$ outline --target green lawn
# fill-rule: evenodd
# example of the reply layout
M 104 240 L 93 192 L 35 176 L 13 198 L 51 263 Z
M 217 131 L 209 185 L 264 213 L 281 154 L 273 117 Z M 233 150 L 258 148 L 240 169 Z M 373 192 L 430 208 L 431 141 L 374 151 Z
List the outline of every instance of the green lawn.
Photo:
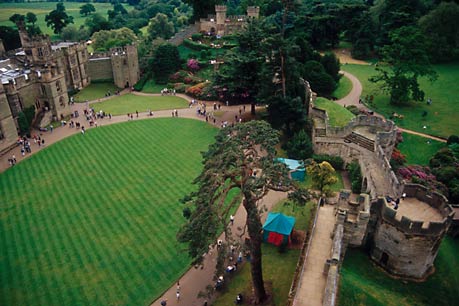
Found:
M 459 134 L 459 120 L 455 119 L 459 117 L 459 107 L 457 107 L 459 100 L 459 88 L 456 83 L 459 78 L 459 63 L 448 63 L 450 64 L 436 65 L 434 67 L 439 76 L 437 81 L 433 84 L 422 78 L 420 82 L 422 88 L 425 92 L 426 96 L 431 98 L 433 102 L 430 106 L 423 102 L 412 103 L 408 106 L 394 106 L 389 104 L 389 96 L 381 91 L 379 85 L 369 82 L 368 78 L 375 74 L 375 67 L 368 65 L 355 65 L 351 64 L 343 65 L 341 69 L 353 74 L 362 82 L 363 88 L 363 98 L 367 95 L 375 95 L 374 106 L 369 106 L 376 111 L 388 117 L 394 112 L 404 115 L 404 119 L 395 119 L 396 124 L 401 127 L 442 137 L 447 137 L 452 134 Z M 422 113 L 427 110 L 427 116 L 423 117 Z M 427 128 L 423 129 L 424 124 Z
M 389 277 L 372 263 L 366 254 L 361 251 L 353 249 L 348 249 L 341 272 L 339 306 L 353 306 L 357 305 L 376 306 L 444 306 L 457 305 L 459 300 L 459 256 L 459 240 L 454 240 L 448 237 L 442 243 L 435 264 L 436 272 L 425 282 L 418 283 L 398 280 Z
M 153 79 L 149 79 L 144 85 L 141 91 L 147 93 L 160 93 L 162 89 L 163 89 L 168 86 L 166 85 L 164 85 L 156 84 L 154 80 Z
M 281 306 L 285 305 L 293 278 L 298 258 L 300 254 L 300 250 L 289 250 L 281 254 L 276 246 L 265 243 L 262 246 L 263 273 L 265 282 L 272 284 L 274 299 L 274 305 Z M 249 264 L 245 264 L 237 271 L 235 276 L 228 282 L 223 294 L 217 297 L 216 301 L 211 305 L 218 306 L 224 306 L 233 305 L 237 294 L 242 293 L 246 298 L 250 295 L 251 289 L 251 281 L 250 268 Z M 301 209 L 292 210 L 292 206 L 285 206 L 283 200 L 271 210 L 277 212 L 282 212 L 286 214 L 295 216 L 297 220 L 295 225 L 295 229 L 303 231 L 308 228 L 311 217 L 311 209 L 312 203 Z
M 334 102 L 324 98 L 318 97 L 314 103 L 315 106 L 319 108 L 327 111 L 329 118 L 329 122 L 330 126 L 334 126 L 341 127 L 347 125 L 351 119 L 352 119 L 356 116 L 344 107 Z
M 441 142 L 427 139 L 423 137 L 406 133 L 403 133 L 403 142 L 398 145 L 398 148 L 405 156 L 406 154 L 407 164 L 428 165 L 431 157 L 441 148 L 446 146 L 446 144 Z
M 105 97 L 105 96 L 109 90 L 110 91 L 112 95 L 118 90 L 120 90 L 119 88 L 112 83 L 91 83 L 91 84 L 80 91 L 74 96 L 75 100 L 75 102 L 84 102 L 87 100 L 92 101 L 101 98 Z
M 218 130 L 202 122 L 194 120 L 161 118 L 154 120 L 141 120 L 89 130 L 84 137 L 80 134 L 64 139 L 2 173 L 0 179 L 0 305 L 148 305 L 179 278 L 189 267 L 190 260 L 184 253 L 185 246 L 176 242 L 176 230 L 185 221 L 179 199 L 193 189 L 191 182 L 201 171 L 201 151 L 205 150 Z
M 30 3 L 0 3 L 0 25 L 11 26 L 15 26 L 9 19 L 13 14 L 17 13 L 25 15 L 28 12 L 32 12 L 37 15 L 37 24 L 41 29 L 43 33 L 50 35 L 52 40 L 59 39 L 58 35 L 54 34 L 52 29 L 46 26 L 45 17 L 48 13 L 56 8 L 57 2 L 34 2 Z M 74 22 L 73 25 L 77 28 L 84 24 L 87 17 L 84 17 L 79 14 L 80 8 L 84 3 L 78 2 L 65 2 L 64 4 L 68 15 L 73 17 Z M 100 13 L 106 17 L 107 17 L 107 11 L 113 9 L 113 6 L 109 3 L 92 3 L 96 9 L 96 13 Z M 130 6 L 125 6 L 126 10 L 130 10 Z
M 148 108 L 154 111 L 170 109 L 188 108 L 188 103 L 185 99 L 175 96 L 139 96 L 132 94 L 125 94 L 125 95 L 113 97 L 113 98 L 99 103 L 91 104 L 97 110 L 102 110 L 113 115 L 121 115 L 137 111 L 142 112 L 147 112 Z
M 337 89 L 330 95 L 338 99 L 341 99 L 348 95 L 351 92 L 352 88 L 352 82 L 347 77 L 343 76 L 342 76 L 339 81 Z

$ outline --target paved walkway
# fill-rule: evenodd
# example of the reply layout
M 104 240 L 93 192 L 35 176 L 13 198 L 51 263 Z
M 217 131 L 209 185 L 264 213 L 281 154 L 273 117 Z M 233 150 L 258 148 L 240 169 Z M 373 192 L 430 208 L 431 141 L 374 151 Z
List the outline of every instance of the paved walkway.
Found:
M 330 254 L 332 245 L 332 235 L 335 223 L 334 206 L 330 205 L 326 205 L 319 208 L 318 213 L 318 217 L 308 256 L 305 261 L 301 278 L 297 290 L 294 303 L 295 306 L 318 306 L 322 305 L 327 277 L 324 273 L 324 267 L 327 259 L 330 258 Z
M 213 299 L 200 298 L 197 296 L 200 291 L 205 292 L 208 285 L 214 286 L 215 282 L 213 279 L 215 270 L 217 252 L 214 247 L 210 252 L 206 254 L 203 264 L 203 269 L 199 268 L 197 269 L 193 267 L 188 270 L 179 280 L 180 284 L 180 300 L 177 300 L 176 295 L 177 288 L 175 284 L 170 287 L 163 295 L 150 305 L 160 305 L 161 300 L 167 299 L 167 306 L 183 305 L 184 306 L 202 306 L 206 300 L 210 303 Z M 277 203 L 287 197 L 287 193 L 283 192 L 271 191 L 259 202 L 259 206 L 265 206 L 268 211 Z M 241 234 L 241 230 L 244 226 L 246 221 L 246 211 L 242 205 L 236 211 L 234 225 L 232 226 L 235 236 Z M 262 214 L 262 222 L 264 222 L 267 215 L 267 211 Z M 225 241 L 223 233 L 218 239 Z M 246 236 L 244 235 L 241 240 L 243 240 Z

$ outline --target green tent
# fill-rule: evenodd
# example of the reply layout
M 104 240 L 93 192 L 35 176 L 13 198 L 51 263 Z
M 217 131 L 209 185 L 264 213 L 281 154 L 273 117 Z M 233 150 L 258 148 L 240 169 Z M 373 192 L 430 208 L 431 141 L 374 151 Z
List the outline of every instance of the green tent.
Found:
M 263 240 L 266 242 L 271 243 L 277 246 L 290 243 L 290 236 L 294 227 L 295 221 L 295 217 L 287 216 L 281 213 L 274 213 L 270 212 L 267 217 L 265 224 L 263 226 Z

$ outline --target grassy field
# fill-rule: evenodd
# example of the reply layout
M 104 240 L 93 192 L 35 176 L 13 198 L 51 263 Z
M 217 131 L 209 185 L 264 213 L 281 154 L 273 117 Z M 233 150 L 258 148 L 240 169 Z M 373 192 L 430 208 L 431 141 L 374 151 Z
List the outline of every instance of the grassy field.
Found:
M 329 122 L 331 126 L 335 126 L 340 127 L 347 125 L 350 120 L 356 116 L 342 106 L 334 102 L 324 98 L 318 97 L 314 103 L 315 106 L 319 108 L 327 111 L 329 118 Z
M 369 306 L 443 306 L 458 305 L 459 297 L 459 258 L 457 255 L 459 252 L 459 240 L 454 240 L 448 237 L 443 242 L 440 248 L 438 257 L 435 262 L 436 272 L 425 282 L 419 283 L 411 282 L 407 282 L 395 279 L 389 277 L 371 262 L 366 254 L 358 250 L 348 249 L 341 272 L 339 306 L 346 306 L 364 305 Z
M 172 284 L 189 266 L 190 260 L 184 253 L 185 246 L 176 243 L 176 233 L 179 225 L 185 221 L 182 215 L 182 205 L 178 200 L 193 189 L 191 182 L 202 168 L 200 151 L 206 150 L 217 130 L 199 121 L 183 119 L 173 120 L 164 118 L 155 120 L 142 120 L 109 126 L 88 131 L 86 135 L 75 135 L 47 148 L 0 175 L 0 305 L 147 305 Z
M 102 110 L 113 115 L 121 115 L 137 111 L 142 112 L 147 112 L 148 108 L 154 111 L 170 109 L 188 108 L 188 103 L 185 99 L 175 96 L 139 96 L 132 94 L 126 94 L 121 96 L 117 96 L 105 101 L 93 104 L 91 105 L 97 110 Z
M 438 141 L 430 140 L 419 136 L 406 133 L 403 133 L 403 142 L 398 145 L 398 148 L 402 153 L 406 155 L 407 164 L 428 165 L 431 157 L 441 148 L 446 146 L 446 144 Z
M 336 98 L 339 99 L 343 98 L 351 92 L 352 88 L 352 82 L 346 77 L 344 76 L 343 75 L 339 81 L 337 89 L 331 94 L 331 96 Z
M 456 106 L 459 102 L 459 88 L 456 84 L 459 77 L 459 63 L 452 63 L 441 65 L 435 65 L 434 68 L 437 72 L 439 76 L 437 81 L 433 84 L 424 79 L 420 81 L 421 87 L 425 92 L 426 96 L 431 98 L 433 103 L 429 106 L 424 102 L 413 103 L 408 106 L 394 106 L 389 104 L 389 96 L 383 92 L 378 85 L 368 81 L 369 77 L 375 75 L 375 66 L 356 65 L 348 64 L 342 66 L 342 69 L 353 74 L 362 82 L 363 88 L 363 98 L 367 95 L 375 95 L 374 106 L 370 106 L 376 111 L 388 117 L 394 112 L 404 115 L 404 119 L 394 119 L 398 126 L 420 132 L 431 134 L 436 136 L 447 137 L 452 134 L 459 134 L 459 121 L 456 119 L 459 115 L 459 107 Z M 422 115 L 425 110 L 428 114 L 424 118 Z M 423 130 L 423 126 L 428 127 Z
M 149 93 L 160 93 L 163 88 L 168 87 L 165 85 L 156 84 L 154 80 L 152 79 L 151 79 L 147 81 L 142 89 L 142 92 Z
M 45 34 L 49 34 L 53 40 L 58 39 L 58 35 L 54 34 L 52 29 L 46 26 L 45 17 L 48 13 L 56 8 L 57 2 L 34 2 L 30 3 L 0 3 L 0 25 L 11 26 L 15 26 L 9 19 L 12 15 L 16 13 L 25 15 L 27 12 L 31 12 L 37 15 L 37 24 Z M 84 17 L 79 14 L 80 8 L 84 3 L 76 2 L 65 2 L 64 4 L 68 15 L 73 17 L 74 21 L 73 25 L 77 28 L 84 24 L 86 17 Z M 92 3 L 96 9 L 96 13 L 99 13 L 107 17 L 107 11 L 113 9 L 113 6 L 109 3 Z M 130 6 L 125 6 L 128 11 Z
M 118 90 L 120 90 L 119 88 L 112 83 L 91 83 L 91 84 L 83 89 L 74 96 L 75 100 L 75 102 L 84 102 L 87 100 L 91 101 L 94 100 L 105 97 L 105 96 L 109 90 L 110 91 L 112 95 Z
M 272 284 L 274 300 L 274 305 L 283 306 L 286 302 L 300 252 L 299 250 L 289 250 L 283 253 L 279 252 L 277 247 L 266 243 L 262 244 L 263 268 L 264 281 Z M 216 300 L 213 304 L 215 306 L 224 306 L 233 305 L 237 294 L 241 293 L 246 297 L 250 295 L 251 285 L 250 265 L 244 264 L 236 273 L 236 274 L 228 283 L 223 293 Z M 311 217 L 310 208 L 312 203 L 301 209 L 292 210 L 292 206 L 283 206 L 284 202 L 280 202 L 271 210 L 275 212 L 281 212 L 296 217 L 295 229 L 300 230 L 304 230 L 308 227 Z

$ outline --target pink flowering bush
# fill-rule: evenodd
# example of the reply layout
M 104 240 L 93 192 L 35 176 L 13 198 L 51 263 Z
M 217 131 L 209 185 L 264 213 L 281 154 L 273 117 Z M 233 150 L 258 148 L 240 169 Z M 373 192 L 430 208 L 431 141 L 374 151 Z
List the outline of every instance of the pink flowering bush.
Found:
M 200 68 L 198 60 L 197 60 L 193 58 L 192 58 L 187 61 L 187 66 L 189 70 L 194 71 L 198 71 Z
M 424 166 L 414 165 L 409 165 L 411 166 L 402 167 L 398 169 L 398 175 L 402 177 L 405 180 L 414 183 L 420 184 L 425 186 L 430 189 L 438 191 L 443 194 L 447 194 L 447 189 L 445 185 L 438 181 L 435 176 L 431 173 L 430 168 Z

